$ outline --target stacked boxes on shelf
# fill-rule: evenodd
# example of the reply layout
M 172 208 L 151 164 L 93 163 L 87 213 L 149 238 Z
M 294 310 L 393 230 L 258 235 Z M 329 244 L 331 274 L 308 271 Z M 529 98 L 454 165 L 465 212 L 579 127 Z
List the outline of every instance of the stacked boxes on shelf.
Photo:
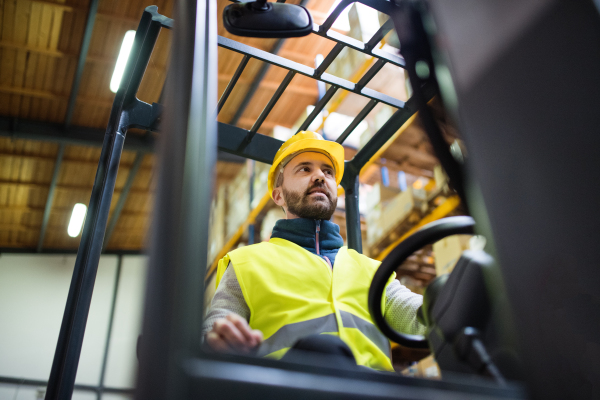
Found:
M 209 225 L 210 226 L 209 237 L 208 265 L 210 265 L 224 245 L 225 241 L 225 227 L 226 205 L 226 193 L 227 189 L 226 185 L 220 185 L 215 196 L 212 201 Z
M 434 172 L 433 170 L 435 184 L 437 188 L 442 189 L 446 188 L 448 184 L 448 178 L 445 172 L 442 167 L 439 164 L 434 167 Z
M 268 190 L 268 173 L 271 166 L 272 165 L 259 162 L 255 162 L 254 170 L 253 189 L 253 198 L 251 202 L 251 208 L 253 209 L 257 207 L 260 201 Z
M 398 224 L 406 219 L 415 207 L 415 198 L 412 187 L 408 187 L 407 190 L 402 192 L 389 201 L 389 203 L 383 207 L 382 212 L 381 224 L 384 234 L 388 233 Z
M 402 193 L 398 188 L 386 187 L 379 183 L 376 183 L 366 197 L 367 246 L 371 246 L 378 242 L 392 229 L 401 221 L 405 219 L 410 214 L 414 207 L 414 198 L 411 187 Z
M 451 272 L 463 251 L 468 249 L 470 236 L 468 235 L 454 235 L 445 238 L 433 244 L 433 248 L 436 272 L 437 276 L 443 275 Z
M 250 212 L 250 162 L 248 162 L 245 167 L 241 169 L 237 176 L 234 178 L 228 186 L 227 193 L 226 236 L 228 240 L 246 220 Z
M 486 243 L 485 237 L 478 235 L 473 236 L 469 235 L 454 235 L 445 238 L 433 244 L 433 249 L 435 261 L 436 274 L 439 275 L 451 273 L 464 250 L 483 250 Z

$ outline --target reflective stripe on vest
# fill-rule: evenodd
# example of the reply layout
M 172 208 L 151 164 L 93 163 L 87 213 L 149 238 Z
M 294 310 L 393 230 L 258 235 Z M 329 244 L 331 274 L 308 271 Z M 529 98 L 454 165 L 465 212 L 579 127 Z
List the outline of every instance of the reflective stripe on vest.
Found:
M 276 333 L 272 335 L 261 344 L 257 354 L 259 356 L 265 356 L 285 348 L 292 347 L 298 339 L 312 334 L 333 333 L 337 333 L 338 329 L 335 313 L 326 316 L 290 324 L 281 327 Z M 371 323 L 344 311 L 340 311 L 344 327 L 358 329 L 384 353 L 390 357 L 390 345 L 388 339 Z
M 374 274 L 380 263 L 345 247 L 339 249 L 333 269 L 320 257 L 287 240 L 274 238 L 269 241 L 237 249 L 227 254 L 219 263 L 217 274 L 217 285 L 230 262 L 234 270 L 245 300 L 250 310 L 250 326 L 261 331 L 264 337 L 258 355 L 279 358 L 298 340 L 312 334 L 335 334 L 348 344 L 359 364 L 377 369 L 392 370 L 389 341 L 380 333 L 371 320 L 368 308 L 368 291 Z M 385 309 L 385 296 L 382 296 L 382 309 Z
M 304 321 L 294 323 L 283 326 L 279 330 L 264 341 L 261 345 L 258 351 L 258 356 L 265 356 L 282 349 L 291 347 L 300 338 L 313 334 L 338 332 L 338 330 L 335 313 L 326 316 Z
M 390 343 L 386 336 L 381 333 L 375 325 L 356 316 L 348 312 L 340 310 L 344 327 L 349 328 L 354 328 L 359 330 L 385 354 L 389 357 L 391 357 L 391 348 Z

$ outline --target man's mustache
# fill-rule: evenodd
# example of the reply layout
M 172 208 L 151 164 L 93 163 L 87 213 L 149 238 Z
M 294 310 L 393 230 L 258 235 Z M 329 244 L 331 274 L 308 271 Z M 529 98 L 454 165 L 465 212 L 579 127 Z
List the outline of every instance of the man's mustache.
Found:
M 305 196 L 308 196 L 312 190 L 317 188 L 322 189 L 329 200 L 331 200 L 331 194 L 326 185 L 324 184 L 326 183 L 319 183 L 317 182 L 308 188 L 305 192 Z

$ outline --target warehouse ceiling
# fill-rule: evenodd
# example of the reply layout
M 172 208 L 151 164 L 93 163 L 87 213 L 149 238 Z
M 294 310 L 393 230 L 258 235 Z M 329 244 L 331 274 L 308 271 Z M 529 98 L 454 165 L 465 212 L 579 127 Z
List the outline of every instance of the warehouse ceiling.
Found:
M 135 30 L 144 8 L 151 4 L 138 0 L 2 0 L 0 7 L 0 249 L 27 251 L 75 251 L 81 237 L 72 238 L 67 235 L 67 227 L 74 204 L 89 202 L 102 140 L 114 98 L 109 85 L 123 37 L 128 30 Z M 155 159 L 151 144 L 160 138 L 160 134 L 132 130 L 128 134 L 111 207 L 106 243 L 107 251 L 142 251 L 146 242 L 152 208 Z M 219 121 L 249 129 L 286 75 L 286 71 L 273 66 L 265 68 L 262 62 L 251 59 L 218 117 Z M 421 129 L 413 123 L 389 146 L 384 155 L 360 179 L 370 184 L 378 180 L 377 165 L 387 164 L 415 175 L 431 176 L 437 162 Z M 276 128 L 293 128 L 319 98 L 319 90 L 313 79 L 297 75 L 258 131 L 271 136 Z M 312 67 L 319 54 L 326 56 L 335 44 L 315 35 L 283 41 L 235 37 L 226 32 L 219 17 L 219 34 Z M 138 93 L 140 100 L 150 103 L 159 102 L 168 70 L 171 32 L 163 29 Z M 367 86 L 403 100 L 407 98 L 403 70 L 386 65 Z M 357 82 L 373 60 L 345 53 L 343 60 L 329 72 Z M 240 54 L 219 48 L 218 71 L 219 95 L 223 92 L 242 59 Z M 341 91 L 326 107 L 330 112 L 353 117 L 364 107 L 364 100 Z M 322 24 L 333 4 L 334 0 L 312 0 L 305 3 L 317 24 Z M 239 163 L 219 161 L 217 167 L 217 182 L 230 181 L 241 168 Z M 173 0 L 153 1 L 161 14 L 172 17 Z M 371 125 L 382 112 L 379 104 L 372 112 Z M 219 12 L 230 2 L 218 0 Z

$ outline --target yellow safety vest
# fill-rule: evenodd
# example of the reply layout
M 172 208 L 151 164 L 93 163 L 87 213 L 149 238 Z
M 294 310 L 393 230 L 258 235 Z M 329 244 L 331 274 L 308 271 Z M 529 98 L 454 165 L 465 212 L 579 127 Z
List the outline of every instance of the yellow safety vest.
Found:
M 358 364 L 381 370 L 393 370 L 390 358 L 390 342 L 372 322 L 368 309 L 368 292 L 374 274 L 380 263 L 343 246 L 337 253 L 333 271 L 324 259 L 285 239 L 273 238 L 268 242 L 264 242 L 232 251 L 219 261 L 216 281 L 218 285 L 227 267 L 231 262 L 244 297 L 251 313 L 249 325 L 263 333 L 264 340 L 259 349 L 259 355 L 279 359 L 299 339 L 311 334 L 322 333 L 337 335 L 350 347 Z M 382 297 L 382 310 L 385 302 Z

